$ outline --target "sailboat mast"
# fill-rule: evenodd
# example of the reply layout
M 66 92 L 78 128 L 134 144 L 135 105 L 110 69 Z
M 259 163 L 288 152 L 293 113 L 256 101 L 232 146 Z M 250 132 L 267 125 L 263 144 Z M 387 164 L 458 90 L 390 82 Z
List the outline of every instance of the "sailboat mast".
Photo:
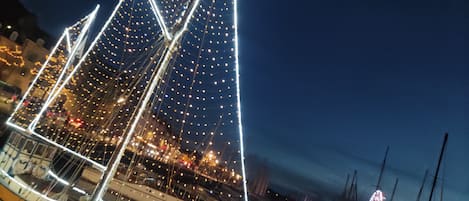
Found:
M 350 174 L 347 174 L 347 177 L 343 193 L 343 195 L 344 199 L 347 195 L 347 192 L 349 191 L 347 191 L 349 183 L 350 178 Z
M 354 201 L 358 201 L 358 177 L 355 178 L 354 193 Z
M 428 168 L 425 172 L 421 187 L 420 188 L 418 193 L 417 200 L 415 201 L 420 201 L 420 198 L 422 194 L 423 190 L 426 180 L 428 173 Z
M 445 177 L 446 169 L 446 165 L 447 164 L 443 164 L 443 170 L 441 182 L 440 197 L 440 201 L 443 201 L 444 195 L 444 189 Z M 442 162 L 444 163 L 444 161 Z
M 121 140 L 116 147 L 116 149 L 109 160 L 108 165 L 96 187 L 91 197 L 91 201 L 97 201 L 101 200 L 105 193 L 111 180 L 116 172 L 118 166 L 127 146 L 132 138 L 135 129 L 143 114 L 146 109 L 147 105 L 151 98 L 153 93 L 157 86 L 164 72 L 168 67 L 175 51 L 180 43 L 183 35 L 187 30 L 187 26 L 201 0 L 192 0 L 188 8 L 188 12 L 183 16 L 182 20 L 183 24 L 174 25 L 178 28 L 174 32 L 174 36 L 165 40 L 168 40 L 168 44 L 163 51 L 155 71 L 151 76 L 151 81 L 144 91 L 143 98 L 137 103 L 138 109 L 132 115 L 132 120 L 128 125 L 123 135 Z
M 351 183 L 349 191 L 347 197 L 348 200 L 352 200 L 357 195 L 354 195 L 358 193 L 356 191 L 357 187 L 356 189 L 357 175 L 357 170 L 354 170 L 354 172 Z
M 447 143 L 448 139 L 448 133 L 445 133 L 443 145 L 441 150 L 440 154 L 436 171 L 433 181 L 431 190 L 429 198 L 429 201 L 432 201 L 434 191 L 438 177 L 441 164 L 443 158 Z
M 392 193 L 390 200 L 391 201 L 393 201 L 395 194 L 398 184 L 399 180 L 397 177 L 396 179 Z
M 381 188 L 381 182 L 382 178 L 385 168 L 386 163 L 389 150 L 389 146 L 387 146 L 384 159 L 382 163 L 382 164 L 378 180 L 376 187 L 376 190 L 380 190 Z
M 440 201 L 443 201 L 443 196 L 444 198 L 443 194 L 444 196 L 444 179 L 442 179 L 441 184 L 440 199 Z

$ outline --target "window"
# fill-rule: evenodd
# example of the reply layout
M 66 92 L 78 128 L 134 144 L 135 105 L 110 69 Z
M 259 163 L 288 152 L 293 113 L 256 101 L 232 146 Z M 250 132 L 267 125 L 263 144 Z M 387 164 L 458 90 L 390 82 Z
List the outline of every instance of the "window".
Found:
M 34 154 L 38 156 L 42 156 L 45 150 L 45 146 L 43 144 L 39 144 L 36 149 Z
M 8 143 L 14 145 L 14 142 L 17 136 L 16 133 L 12 133 L 10 137 L 9 136 L 9 140 Z
M 38 56 L 37 55 L 33 53 L 29 53 L 26 58 L 28 58 L 26 59 L 32 62 L 36 62 L 38 60 Z
M 36 142 L 34 142 L 31 140 L 27 140 L 26 144 L 23 150 L 27 153 L 30 154 L 33 152 Z
M 49 159 L 53 159 L 54 155 L 56 151 L 56 149 L 52 147 L 48 147 L 46 150 L 45 155 L 44 153 L 45 158 Z
M 26 139 L 22 137 L 18 136 L 20 139 L 18 145 L 16 147 L 20 150 L 22 150 L 24 145 L 26 141 Z

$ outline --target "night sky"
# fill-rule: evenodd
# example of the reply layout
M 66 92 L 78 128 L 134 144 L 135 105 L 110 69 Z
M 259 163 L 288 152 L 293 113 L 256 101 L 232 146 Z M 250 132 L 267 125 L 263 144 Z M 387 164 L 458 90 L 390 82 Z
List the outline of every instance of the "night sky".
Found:
M 379 169 L 387 144 L 391 147 L 383 186 L 385 193 L 390 193 L 395 178 L 399 177 L 400 183 L 395 200 L 414 200 L 426 168 L 434 173 L 444 133 L 450 134 L 446 158 L 442 171 L 445 183 L 445 199 L 452 201 L 469 201 L 469 113 L 469 70 L 467 56 L 469 26 L 469 4 L 463 0 L 384 0 L 329 0 L 311 1 L 250 0 L 239 2 L 241 87 L 247 154 L 261 158 L 269 164 L 272 184 L 293 190 L 321 195 L 340 191 L 343 187 L 347 173 L 358 170 L 361 196 L 366 199 L 371 195 L 379 173 Z M 23 0 L 27 8 L 38 15 L 40 26 L 57 37 L 66 26 L 71 24 L 91 11 L 97 2 L 102 4 L 100 21 L 106 18 L 116 2 L 83 0 L 70 1 L 54 0 L 43 1 Z M 430 178 L 428 180 L 424 198 L 429 194 Z

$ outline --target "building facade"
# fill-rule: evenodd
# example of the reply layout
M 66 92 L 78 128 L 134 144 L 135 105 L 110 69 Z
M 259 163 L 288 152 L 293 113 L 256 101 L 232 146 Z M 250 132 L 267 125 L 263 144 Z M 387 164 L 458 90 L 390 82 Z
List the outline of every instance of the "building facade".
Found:
M 49 50 L 44 47 L 44 43 L 41 39 L 35 42 L 28 39 L 27 38 L 23 44 L 19 44 L 14 41 L 16 33 L 17 32 L 13 32 L 9 39 L 8 37 L 0 36 L 0 80 L 1 80 L 13 86 L 20 88 L 23 94 L 24 94 L 43 62 L 46 60 Z

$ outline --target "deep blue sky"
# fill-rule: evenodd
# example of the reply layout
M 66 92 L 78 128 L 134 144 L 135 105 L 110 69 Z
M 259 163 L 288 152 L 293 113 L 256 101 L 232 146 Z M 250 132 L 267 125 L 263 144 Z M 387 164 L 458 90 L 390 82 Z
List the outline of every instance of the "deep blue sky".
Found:
M 273 183 L 313 194 L 329 189 L 337 190 L 342 188 L 347 173 L 358 169 L 360 190 L 365 197 L 372 193 L 386 145 L 390 145 L 389 171 L 384 175 L 384 192 L 390 192 L 395 177 L 399 177 L 400 183 L 396 200 L 414 200 L 425 169 L 434 171 L 444 132 L 450 132 L 450 137 L 445 166 L 446 200 L 457 201 L 469 201 L 469 159 L 469 65 L 467 55 L 469 27 L 469 5 L 463 0 L 324 0 L 312 1 L 247 0 L 240 2 L 240 50 L 242 97 L 247 148 L 248 153 L 266 159 L 270 165 Z M 101 16 L 106 17 L 113 5 L 110 1 L 73 1 L 51 0 L 47 1 L 23 0 L 29 9 L 38 14 L 42 27 L 57 36 L 64 27 L 90 11 L 96 3 L 104 3 Z

